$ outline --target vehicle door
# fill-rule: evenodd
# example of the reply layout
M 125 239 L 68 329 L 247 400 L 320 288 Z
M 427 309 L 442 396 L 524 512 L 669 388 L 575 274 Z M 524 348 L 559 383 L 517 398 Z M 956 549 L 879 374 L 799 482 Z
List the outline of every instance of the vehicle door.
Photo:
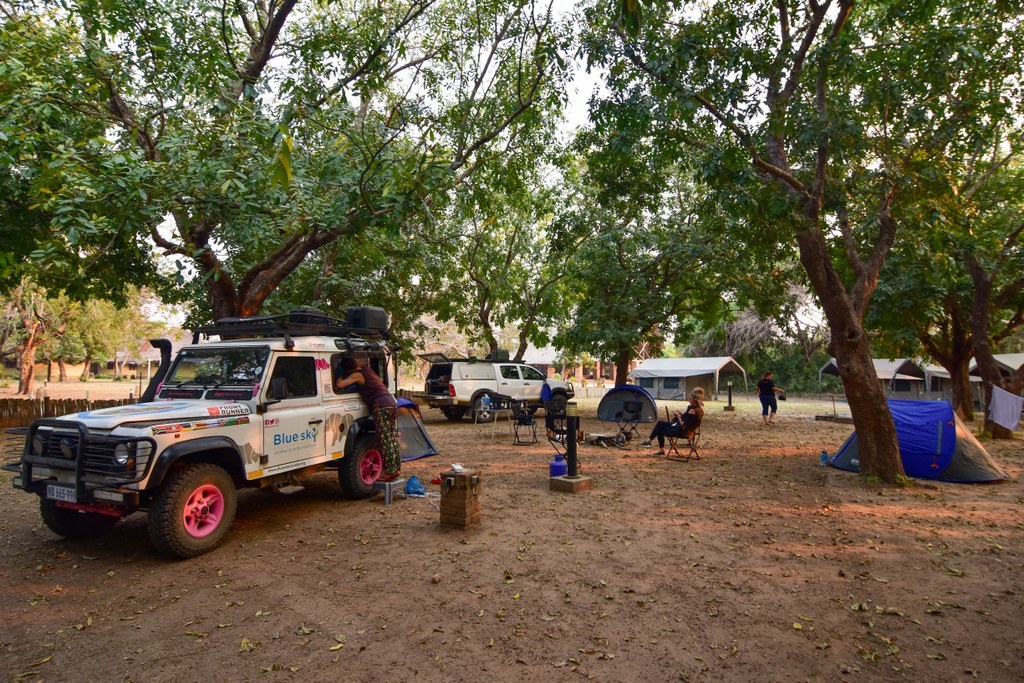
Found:
M 266 395 L 275 379 L 284 379 L 286 388 L 286 396 L 277 402 L 270 400 L 264 416 L 264 446 L 267 462 L 263 471 L 264 476 L 305 466 L 324 460 L 326 452 L 324 430 L 325 413 L 318 381 L 318 358 L 313 354 L 296 354 L 278 355 L 274 360 L 264 392 L 264 402 L 269 400 Z
M 546 380 L 545 376 L 539 371 L 531 366 L 526 365 L 518 366 L 521 373 L 524 397 L 531 402 L 540 402 L 542 389 Z
M 335 386 L 340 373 L 341 352 L 325 356 L 321 366 L 321 381 L 325 410 L 325 442 L 329 459 L 337 459 L 343 457 L 347 437 L 352 424 L 357 419 L 367 416 L 371 413 L 354 385 L 339 391 Z
M 510 396 L 517 399 L 523 398 L 523 393 L 524 389 L 523 384 L 518 366 L 513 364 L 502 364 L 498 366 L 498 385 L 497 389 L 499 393 Z

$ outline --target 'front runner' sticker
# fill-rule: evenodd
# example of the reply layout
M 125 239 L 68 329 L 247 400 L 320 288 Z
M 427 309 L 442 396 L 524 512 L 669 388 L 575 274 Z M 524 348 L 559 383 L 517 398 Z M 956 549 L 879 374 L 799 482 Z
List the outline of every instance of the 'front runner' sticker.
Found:
M 207 409 L 209 414 L 213 416 L 248 415 L 251 414 L 251 410 L 248 405 L 239 403 L 233 403 L 214 407 L 210 407 Z

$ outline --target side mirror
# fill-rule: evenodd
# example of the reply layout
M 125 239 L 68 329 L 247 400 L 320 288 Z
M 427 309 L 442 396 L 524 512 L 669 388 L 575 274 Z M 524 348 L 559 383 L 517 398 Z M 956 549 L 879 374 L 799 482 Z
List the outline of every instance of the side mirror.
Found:
M 287 380 L 281 377 L 271 379 L 268 391 L 268 399 L 276 402 L 288 398 L 288 389 Z

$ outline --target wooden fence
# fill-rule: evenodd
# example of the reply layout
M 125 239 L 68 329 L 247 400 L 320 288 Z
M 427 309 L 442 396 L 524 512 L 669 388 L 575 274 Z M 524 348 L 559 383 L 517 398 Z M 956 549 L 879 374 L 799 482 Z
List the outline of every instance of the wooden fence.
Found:
M 56 417 L 73 413 L 136 403 L 134 399 L 97 400 L 91 401 L 84 399 L 58 399 L 44 398 L 40 400 L 24 399 L 0 399 L 0 429 L 26 427 L 35 419 L 43 417 Z

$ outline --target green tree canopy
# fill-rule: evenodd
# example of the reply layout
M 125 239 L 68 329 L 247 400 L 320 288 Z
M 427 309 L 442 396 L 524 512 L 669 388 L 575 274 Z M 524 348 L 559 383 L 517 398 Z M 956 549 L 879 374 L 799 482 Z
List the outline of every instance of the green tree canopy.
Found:
M 591 60 L 609 69 L 609 88 L 620 97 L 648 96 L 657 108 L 664 141 L 699 151 L 707 161 L 708 177 L 768 188 L 773 203 L 789 204 L 793 220 L 781 225 L 798 248 L 802 265 L 831 325 L 831 343 L 861 440 L 862 471 L 893 482 L 902 474 L 894 430 L 874 374 L 864 321 L 883 263 L 897 236 L 901 210 L 932 189 L 936 168 L 929 163 L 938 150 L 985 149 L 998 131 L 1019 125 L 1022 30 L 1016 9 L 1008 3 L 879 1 L 855 4 L 852 0 L 753 2 L 727 0 L 709 5 L 695 2 L 623 3 L 612 17 L 603 5 L 592 8 L 588 49 Z
M 20 157 L 35 180 L 29 194 L 49 219 L 50 233 L 35 253 L 46 261 L 64 252 L 96 262 L 85 246 L 111 244 L 101 258 L 123 260 L 123 250 L 145 238 L 181 264 L 180 277 L 200 279 L 212 317 L 252 314 L 308 256 L 340 238 L 373 229 L 396 235 L 411 222 L 426 219 L 455 187 L 483 166 L 502 162 L 549 125 L 562 99 L 555 87 L 566 69 L 560 57 L 564 36 L 544 8 L 525 3 L 410 0 L 394 3 L 204 3 L 187 0 L 136 2 L 75 2 L 58 8 L 25 6 L 6 22 L 0 109 L 43 121 L 50 112 L 83 123 L 47 147 L 45 155 Z M 0 132 L 9 137 L 17 132 L 21 115 L 0 119 Z M 69 269 L 67 285 L 87 265 Z

